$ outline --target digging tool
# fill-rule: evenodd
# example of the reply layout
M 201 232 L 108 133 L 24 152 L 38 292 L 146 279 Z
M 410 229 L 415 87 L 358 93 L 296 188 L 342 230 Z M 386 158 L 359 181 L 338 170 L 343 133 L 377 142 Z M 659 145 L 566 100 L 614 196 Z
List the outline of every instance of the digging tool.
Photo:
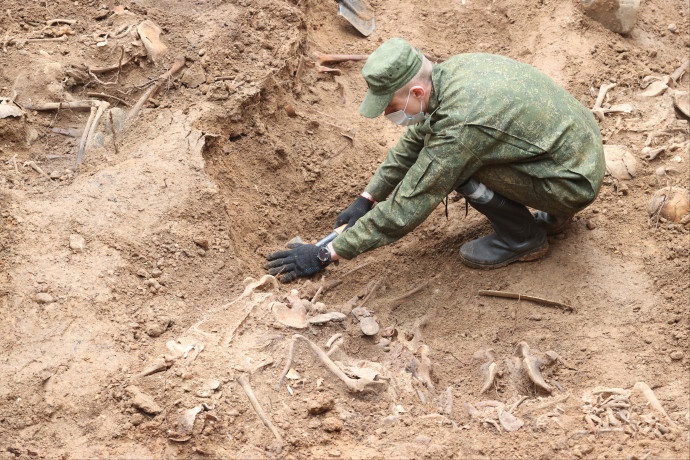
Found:
M 333 240 L 345 230 L 347 224 L 344 224 L 334 230 L 329 234 L 325 237 L 318 241 L 314 246 L 322 246 L 327 244 Z M 287 243 L 287 248 L 293 248 L 305 243 L 300 236 L 296 236 Z
M 374 11 L 372 7 L 368 4 L 367 0 L 335 0 L 338 5 L 338 14 L 342 16 L 350 22 L 362 35 L 367 36 L 371 34 L 375 27 Z

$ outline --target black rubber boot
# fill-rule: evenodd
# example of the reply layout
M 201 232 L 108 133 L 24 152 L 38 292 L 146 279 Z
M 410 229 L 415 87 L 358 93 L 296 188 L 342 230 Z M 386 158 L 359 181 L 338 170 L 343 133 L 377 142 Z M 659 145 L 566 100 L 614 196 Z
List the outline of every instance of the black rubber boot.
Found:
M 564 217 L 555 215 L 542 211 L 537 211 L 532 214 L 535 219 L 545 230 L 548 235 L 554 235 L 563 232 L 566 227 L 572 222 L 573 215 Z
M 543 256 L 548 250 L 548 243 L 546 232 L 538 223 L 525 206 L 495 193 L 478 183 L 473 183 L 483 188 L 471 193 L 472 185 L 469 185 L 470 194 L 466 183 L 457 190 L 467 199 L 469 204 L 483 214 L 490 220 L 495 233 L 469 242 L 463 245 L 460 250 L 460 256 L 463 263 L 469 267 L 483 269 L 493 269 L 503 267 L 513 262 L 535 260 Z

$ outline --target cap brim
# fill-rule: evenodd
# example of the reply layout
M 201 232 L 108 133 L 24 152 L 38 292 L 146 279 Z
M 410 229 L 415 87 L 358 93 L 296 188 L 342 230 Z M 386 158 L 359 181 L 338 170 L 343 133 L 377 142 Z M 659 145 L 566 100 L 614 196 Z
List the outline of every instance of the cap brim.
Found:
M 395 93 L 395 92 L 388 94 L 373 94 L 371 90 L 369 89 L 359 107 L 359 113 L 365 117 L 370 118 L 375 118 L 382 114 L 390 103 Z

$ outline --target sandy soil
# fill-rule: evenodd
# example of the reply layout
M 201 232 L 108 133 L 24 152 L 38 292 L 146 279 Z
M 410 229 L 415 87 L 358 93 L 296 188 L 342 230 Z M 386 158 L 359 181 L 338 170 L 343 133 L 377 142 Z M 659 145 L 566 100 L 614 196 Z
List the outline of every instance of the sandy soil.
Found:
M 204 458 L 340 458 L 689 458 L 689 227 L 647 213 L 652 194 L 663 186 L 688 187 L 690 154 L 688 122 L 673 103 L 690 85 L 687 73 L 658 97 L 642 97 L 649 78 L 670 76 L 690 51 L 689 1 L 643 1 L 636 28 L 625 38 L 584 16 L 577 1 L 371 1 L 376 11 L 377 31 L 364 39 L 337 13 L 334 2 L 274 0 L 1 2 L 1 7 L 0 95 L 24 106 L 23 116 L 0 119 L 0 438 L 0 458 Z M 477 51 L 503 54 L 543 70 L 590 108 L 602 84 L 614 82 L 603 108 L 630 103 L 630 112 L 607 114 L 600 124 L 605 144 L 625 146 L 637 168 L 630 181 L 608 176 L 598 199 L 563 233 L 552 237 L 550 253 L 540 261 L 483 273 L 460 265 L 457 254 L 461 244 L 491 231 L 486 219 L 452 195 L 447 216 L 441 205 L 423 225 L 395 244 L 328 268 L 323 276 L 285 286 L 264 277 L 263 257 L 295 236 L 314 241 L 329 232 L 337 214 L 361 191 L 402 130 L 383 119 L 365 120 L 356 111 L 367 87 L 359 74 L 362 62 L 334 64 L 341 74 L 317 73 L 315 53 L 367 54 L 391 36 L 401 36 L 436 58 Z M 105 115 L 75 172 L 80 139 L 53 131 L 85 128 L 90 110 L 32 110 L 47 102 L 100 99 L 127 112 L 178 56 L 187 62 L 119 132 Z M 345 320 L 294 328 L 277 321 L 276 313 L 287 305 L 311 318 L 321 312 L 344 312 Z M 167 52 L 152 63 L 134 29 L 146 19 L 160 26 Z M 545 364 L 541 371 L 551 394 L 528 380 L 516 351 L 523 340 Z M 502 290 L 559 301 L 575 308 L 573 313 L 527 301 L 480 296 L 481 289 Z M 350 310 L 366 302 L 382 331 L 365 337 Z M 484 394 L 481 368 L 491 348 L 499 375 Z M 241 383 L 251 388 L 274 433 L 263 424 Z M 638 381 L 650 386 L 666 414 L 649 404 Z M 64 41 L 22 41 L 66 34 Z M 331 355 L 320 359 L 306 339 Z M 55 18 L 74 20 L 72 24 L 45 25 Z

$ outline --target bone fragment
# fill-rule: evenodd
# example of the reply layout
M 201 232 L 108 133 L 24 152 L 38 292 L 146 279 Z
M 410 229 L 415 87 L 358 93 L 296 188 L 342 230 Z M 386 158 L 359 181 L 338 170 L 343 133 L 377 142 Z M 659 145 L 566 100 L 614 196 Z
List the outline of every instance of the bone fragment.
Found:
M 246 376 L 244 375 L 239 375 L 238 381 L 245 392 L 252 406 L 264 424 L 274 435 L 278 443 L 277 453 L 282 453 L 283 440 L 281 434 L 273 424 L 267 417 L 256 397 L 252 389 Z
M 664 416 L 667 420 L 674 428 L 679 428 L 675 422 L 667 413 L 657 398 L 653 391 L 646 383 L 642 382 L 638 382 L 634 385 L 633 390 L 640 391 L 645 397 L 648 401 L 651 407 L 660 414 Z
M 610 83 L 608 84 L 603 84 L 600 88 L 596 101 L 593 108 L 591 110 L 597 117 L 600 121 L 604 121 L 604 113 L 601 107 L 607 92 L 611 89 L 617 85 L 614 83 Z
M 41 175 L 49 180 L 51 180 L 49 175 L 42 170 L 34 161 L 28 161 L 24 163 L 24 166 L 29 166 Z
M 147 366 L 140 372 L 134 376 L 134 379 L 139 379 L 144 377 L 155 373 L 164 371 L 168 369 L 172 363 L 170 363 L 163 357 L 157 358 Z
M 430 377 L 431 367 L 431 362 L 429 358 L 428 359 L 429 347 L 425 344 L 420 347 L 419 351 L 420 355 L 420 359 L 415 361 L 414 374 L 417 379 L 424 384 L 427 388 L 432 389 L 434 388 L 433 384 Z
M 681 65 L 672 73 L 670 77 L 673 82 L 676 83 L 681 79 L 683 75 L 688 69 L 690 65 L 690 59 L 685 59 Z
M 175 59 L 170 69 L 159 77 L 156 83 L 143 94 L 127 115 L 127 119 L 130 125 L 134 117 L 135 117 L 149 98 L 153 97 L 163 84 L 166 81 L 183 68 L 185 64 L 185 57 L 182 55 L 178 55 Z
M 87 125 L 84 130 L 86 137 L 84 145 L 80 144 L 81 149 L 78 153 L 74 169 L 76 171 L 81 161 L 83 155 L 87 150 L 91 146 L 95 132 L 101 117 L 110 104 L 104 101 L 96 101 L 95 106 L 96 110 L 95 115 L 92 108 L 93 119 L 90 124 L 87 121 Z M 82 135 L 82 140 L 84 139 L 84 135 Z M 89 119 L 91 119 L 90 115 Z
M 294 348 L 296 340 L 293 336 L 293 339 L 289 342 L 287 350 L 287 359 L 284 367 L 276 386 L 276 390 L 280 389 L 280 387 L 292 364 L 294 353 Z
M 335 341 L 342 337 L 342 334 L 340 333 L 336 333 L 327 341 L 326 346 L 327 348 L 331 348 Z
M 518 344 L 518 355 L 522 357 L 522 366 L 530 379 L 535 385 L 550 393 L 553 391 L 553 388 L 544 381 L 540 371 L 541 361 L 529 354 L 530 350 L 526 342 L 523 341 Z

